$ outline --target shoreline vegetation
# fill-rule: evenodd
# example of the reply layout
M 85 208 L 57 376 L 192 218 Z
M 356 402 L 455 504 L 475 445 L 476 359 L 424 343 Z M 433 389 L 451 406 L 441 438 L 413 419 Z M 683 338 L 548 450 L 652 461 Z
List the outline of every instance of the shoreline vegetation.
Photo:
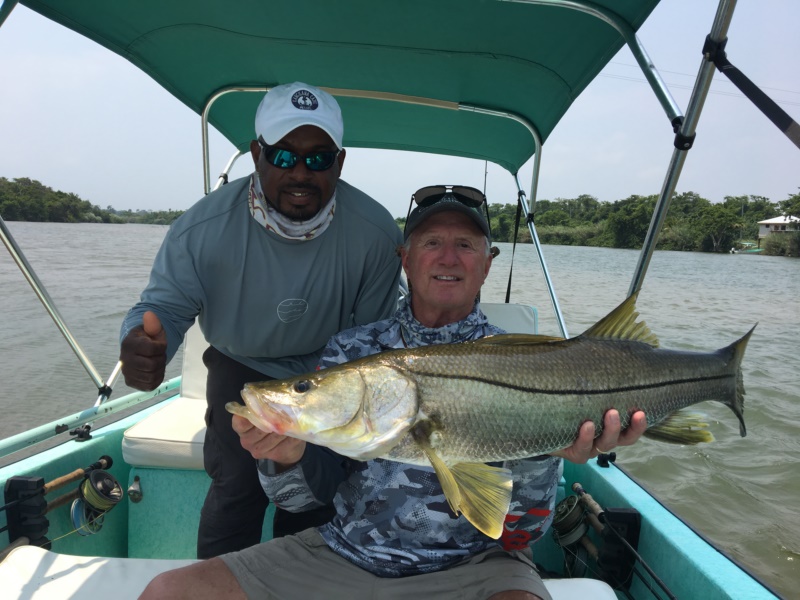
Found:
M 783 215 L 800 216 L 800 193 L 789 194 L 785 200 L 774 202 L 763 196 L 726 196 L 722 202 L 713 203 L 692 191 L 674 194 L 657 246 L 659 250 L 718 252 L 726 253 L 743 247 L 743 243 L 758 240 L 759 221 Z M 641 248 L 658 195 L 633 196 L 613 202 L 601 201 L 590 195 L 584 194 L 572 199 L 538 200 L 535 207 L 534 220 L 542 244 L 588 246 L 619 248 Z M 7 221 L 82 223 L 128 223 L 169 225 L 185 211 L 114 210 L 110 205 L 103 209 L 72 193 L 55 190 L 29 178 L 8 179 L 0 176 L 0 216 Z M 512 242 L 517 211 L 516 204 L 491 204 L 489 208 L 493 240 L 500 242 Z M 800 257 L 800 230 L 768 235 L 761 244 L 762 254 Z M 524 223 L 519 223 L 518 243 L 531 243 L 530 233 Z M 398 225 L 402 228 L 406 218 L 396 218 Z

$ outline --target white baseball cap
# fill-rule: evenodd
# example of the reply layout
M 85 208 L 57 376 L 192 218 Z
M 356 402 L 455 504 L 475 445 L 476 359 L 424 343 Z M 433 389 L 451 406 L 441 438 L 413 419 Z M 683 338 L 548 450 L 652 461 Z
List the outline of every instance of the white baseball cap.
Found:
M 340 107 L 332 95 L 316 87 L 300 82 L 275 86 L 263 98 L 256 112 L 255 121 L 256 137 L 260 136 L 266 144 L 273 145 L 290 132 L 303 125 L 313 125 L 325 131 L 331 138 L 338 148 L 342 150 L 343 124 Z

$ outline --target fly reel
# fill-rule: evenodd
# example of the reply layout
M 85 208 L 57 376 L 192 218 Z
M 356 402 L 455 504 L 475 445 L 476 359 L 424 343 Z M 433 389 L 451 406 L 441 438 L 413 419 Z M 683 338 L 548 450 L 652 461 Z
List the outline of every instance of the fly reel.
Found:
M 554 533 L 554 537 L 558 544 L 563 547 L 569 546 L 580 540 L 588 531 L 588 526 L 583 519 L 584 511 L 580 504 L 577 496 L 572 495 L 567 497 L 557 505 L 553 523 Z
M 79 534 L 85 536 L 97 533 L 102 527 L 105 514 L 113 508 L 122 499 L 123 493 L 121 486 L 114 476 L 103 470 L 91 470 L 78 488 L 78 497 L 73 503 L 71 509 L 71 515 L 74 527 Z

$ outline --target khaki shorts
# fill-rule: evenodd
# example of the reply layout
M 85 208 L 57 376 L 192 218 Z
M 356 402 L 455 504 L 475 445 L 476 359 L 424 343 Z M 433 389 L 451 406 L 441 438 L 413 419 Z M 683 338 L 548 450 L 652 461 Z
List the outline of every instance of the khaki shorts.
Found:
M 249 598 L 264 600 L 311 600 L 315 599 L 336 600 L 408 600 L 412 598 L 432 598 L 444 600 L 484 600 L 499 592 L 513 590 L 528 591 L 546 600 L 551 598 L 529 557 L 520 552 L 509 552 L 496 548 L 480 553 L 468 561 L 442 571 L 399 578 L 381 578 L 351 563 L 330 550 L 316 529 L 309 529 L 295 535 L 277 539 L 234 553 L 227 554 L 220 557 L 232 572 Z

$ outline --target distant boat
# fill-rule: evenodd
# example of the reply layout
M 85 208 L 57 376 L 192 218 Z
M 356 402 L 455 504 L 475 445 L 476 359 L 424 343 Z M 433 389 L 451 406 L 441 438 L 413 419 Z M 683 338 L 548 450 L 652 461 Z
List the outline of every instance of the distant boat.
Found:
M 737 245 L 740 247 L 732 247 L 729 253 L 734 254 L 757 254 L 762 252 L 762 249 L 758 247 L 756 243 L 752 242 L 741 242 Z

